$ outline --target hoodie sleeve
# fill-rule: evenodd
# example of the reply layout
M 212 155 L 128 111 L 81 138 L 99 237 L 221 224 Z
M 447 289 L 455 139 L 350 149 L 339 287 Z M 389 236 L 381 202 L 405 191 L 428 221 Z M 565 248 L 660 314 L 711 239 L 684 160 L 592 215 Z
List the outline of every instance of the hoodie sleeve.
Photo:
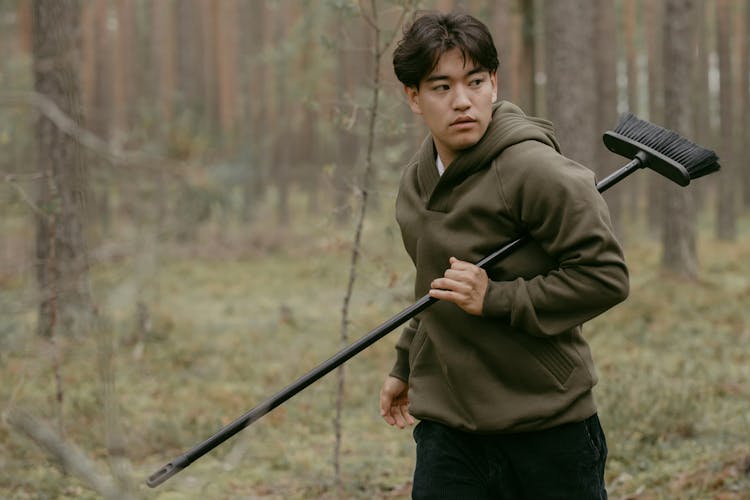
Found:
M 500 194 L 509 213 L 558 264 L 557 268 L 529 279 L 518 278 L 512 281 L 490 281 L 483 305 L 483 316 L 508 319 L 512 327 L 533 335 L 545 336 L 558 334 L 595 317 L 626 298 L 629 290 L 628 274 L 621 249 L 613 233 L 607 206 L 596 187 L 593 172 L 563 156 L 552 148 L 530 141 L 506 149 L 503 163 L 507 167 L 498 176 Z
M 410 370 L 409 363 L 409 349 L 419 325 L 419 320 L 416 318 L 412 318 L 408 325 L 404 328 L 396 345 L 396 361 L 389 375 L 408 383 Z

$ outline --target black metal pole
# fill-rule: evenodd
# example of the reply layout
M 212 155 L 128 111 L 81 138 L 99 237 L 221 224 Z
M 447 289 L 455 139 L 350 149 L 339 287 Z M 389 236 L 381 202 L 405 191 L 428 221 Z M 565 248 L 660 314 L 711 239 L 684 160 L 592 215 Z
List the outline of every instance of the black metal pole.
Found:
M 315 382 L 438 301 L 426 294 L 416 302 L 389 319 L 354 343 L 341 350 L 321 364 L 220 430 L 212 436 L 166 464 L 147 479 L 147 485 L 153 488 L 161 484 L 219 445 Z M 608 176 L 597 184 L 597 189 L 602 192 L 645 165 L 645 159 L 636 158 Z M 487 268 L 508 255 L 529 241 L 530 237 L 525 235 L 507 244 L 475 264 L 482 268 Z

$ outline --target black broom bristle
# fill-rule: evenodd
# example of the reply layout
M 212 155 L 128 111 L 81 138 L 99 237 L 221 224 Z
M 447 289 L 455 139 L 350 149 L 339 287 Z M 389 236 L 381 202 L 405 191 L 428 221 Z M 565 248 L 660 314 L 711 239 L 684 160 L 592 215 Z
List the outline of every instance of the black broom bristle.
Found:
M 683 166 L 692 180 L 720 170 L 719 159 L 715 152 L 704 148 L 692 142 L 673 131 L 663 128 L 641 119 L 630 113 L 624 113 L 620 118 L 614 132 L 644 146 L 647 153 L 656 152 Z

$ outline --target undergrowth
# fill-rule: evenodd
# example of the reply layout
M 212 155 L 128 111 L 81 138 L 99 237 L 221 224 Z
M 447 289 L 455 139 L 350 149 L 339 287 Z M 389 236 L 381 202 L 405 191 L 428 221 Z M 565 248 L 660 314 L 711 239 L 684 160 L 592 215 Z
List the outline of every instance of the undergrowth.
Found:
M 4 317 L 0 329 L 0 399 L 3 412 L 22 407 L 56 428 L 61 420 L 65 439 L 79 446 L 106 472 L 108 456 L 99 360 L 103 338 L 115 348 L 111 367 L 119 425 L 137 494 L 145 498 L 409 498 L 414 448 L 409 432 L 390 429 L 378 416 L 377 395 L 383 378 L 391 367 L 395 332 L 347 363 L 342 472 L 344 483 L 341 491 L 332 483 L 333 425 L 335 391 L 334 376 L 323 379 L 154 490 L 145 487 L 145 478 L 165 463 L 212 434 L 340 349 L 337 339 L 349 249 L 349 230 L 309 219 L 289 233 L 268 225 L 261 214 L 256 226 L 233 232 L 210 226 L 190 245 L 143 248 L 122 258 L 104 259 L 93 268 L 92 287 L 104 323 L 87 335 L 56 339 L 56 346 L 34 337 L 33 282 L 30 269 L 0 281 L 0 306 Z M 690 283 L 659 271 L 659 246 L 647 238 L 630 238 L 626 250 L 632 278 L 630 299 L 584 327 L 601 377 L 596 394 L 610 450 L 606 479 L 611 498 L 750 498 L 750 241 L 745 233 L 733 244 L 719 244 L 703 231 L 700 241 L 701 279 Z M 355 339 L 411 303 L 412 271 L 386 209 L 366 224 L 362 264 L 353 299 L 350 332 Z M 0 498 L 97 498 L 88 486 L 64 471 L 31 442 L 4 423 L 0 427 Z M 63 407 L 55 399 L 52 359 L 59 351 Z

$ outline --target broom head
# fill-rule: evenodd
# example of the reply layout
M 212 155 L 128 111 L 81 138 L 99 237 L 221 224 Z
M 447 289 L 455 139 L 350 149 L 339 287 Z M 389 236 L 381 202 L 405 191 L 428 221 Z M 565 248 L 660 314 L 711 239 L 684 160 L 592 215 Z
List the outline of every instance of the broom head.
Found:
M 603 141 L 610 151 L 630 159 L 639 158 L 648 167 L 682 186 L 688 185 L 691 180 L 718 171 L 720 167 L 717 155 L 712 151 L 701 147 L 684 138 L 677 133 L 640 119 L 631 113 L 624 113 L 613 131 L 604 132 Z

